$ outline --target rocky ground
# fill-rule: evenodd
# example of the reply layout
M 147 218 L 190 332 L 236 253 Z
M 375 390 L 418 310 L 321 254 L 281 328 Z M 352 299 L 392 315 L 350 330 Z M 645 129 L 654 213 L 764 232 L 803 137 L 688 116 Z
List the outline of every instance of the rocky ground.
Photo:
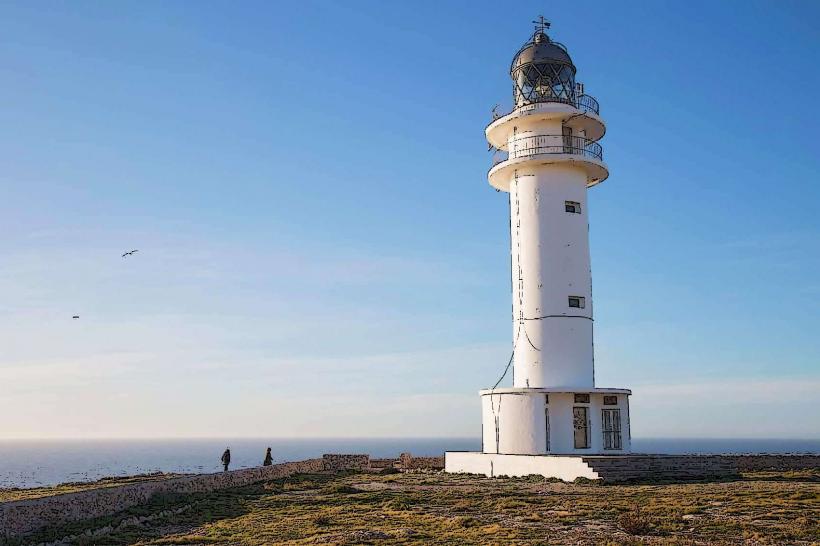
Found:
M 658 544 L 680 545 L 713 544 L 820 544 L 820 470 L 782 473 L 753 473 L 735 481 L 676 484 L 601 485 L 593 483 L 570 484 L 546 481 L 542 478 L 496 479 L 435 473 L 375 474 L 368 473 L 303 475 L 215 493 L 162 498 L 117 516 L 51 530 L 32 538 L 37 542 L 69 537 L 67 544 L 212 544 L 235 545 L 302 544 Z

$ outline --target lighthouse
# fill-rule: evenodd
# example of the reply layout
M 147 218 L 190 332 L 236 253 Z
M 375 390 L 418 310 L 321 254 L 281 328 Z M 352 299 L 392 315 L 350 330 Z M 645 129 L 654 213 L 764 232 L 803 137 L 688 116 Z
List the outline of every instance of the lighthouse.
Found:
M 494 387 L 480 391 L 482 414 L 482 452 L 446 452 L 446 471 L 502 475 L 542 474 L 571 480 L 578 476 L 595 477 L 583 457 L 630 453 L 629 389 L 596 387 L 593 332 L 594 318 L 589 242 L 588 190 L 605 181 L 609 174 L 600 142 L 606 131 L 598 103 L 576 79 L 576 68 L 566 47 L 548 36 L 549 23 L 541 17 L 534 32 L 514 56 L 510 68 L 513 96 L 512 110 L 503 115 L 495 112 L 485 132 L 489 145 L 498 151 L 488 174 L 489 185 L 508 196 L 509 208 L 512 320 L 512 355 L 505 371 L 512 374 L 512 387 Z

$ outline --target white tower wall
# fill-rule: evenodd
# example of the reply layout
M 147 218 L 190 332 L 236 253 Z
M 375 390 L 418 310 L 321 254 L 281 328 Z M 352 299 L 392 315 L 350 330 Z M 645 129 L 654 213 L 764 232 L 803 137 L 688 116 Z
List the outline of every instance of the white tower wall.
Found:
M 590 387 L 594 386 L 593 371 L 592 307 L 590 260 L 588 238 L 586 170 L 570 165 L 553 164 L 514 171 L 510 186 L 513 337 L 516 345 L 513 378 L 515 387 Z M 570 296 L 582 298 L 583 308 L 568 307 Z M 566 212 L 567 201 L 580 204 L 580 213 Z
M 501 394 L 482 396 L 483 432 L 483 452 L 509 454 L 547 454 L 547 435 L 546 430 L 544 395 L 533 396 L 521 393 L 512 395 Z M 516 430 L 516 434 L 501 434 L 501 430 L 512 430 Z M 495 420 L 498 419 L 498 436 L 496 436 Z

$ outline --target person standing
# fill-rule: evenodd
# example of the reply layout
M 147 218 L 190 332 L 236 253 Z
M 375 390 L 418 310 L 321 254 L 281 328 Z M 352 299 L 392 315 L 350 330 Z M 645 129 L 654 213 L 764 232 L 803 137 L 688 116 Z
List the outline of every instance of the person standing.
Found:
M 224 466 L 224 471 L 228 471 L 229 463 L 230 465 L 231 455 L 230 450 L 231 449 L 227 448 L 226 449 L 222 455 L 221 460 L 221 461 Z
M 272 464 L 272 458 L 271 449 L 272 448 L 268 447 L 266 453 L 265 458 L 263 462 L 263 466 L 271 466 Z

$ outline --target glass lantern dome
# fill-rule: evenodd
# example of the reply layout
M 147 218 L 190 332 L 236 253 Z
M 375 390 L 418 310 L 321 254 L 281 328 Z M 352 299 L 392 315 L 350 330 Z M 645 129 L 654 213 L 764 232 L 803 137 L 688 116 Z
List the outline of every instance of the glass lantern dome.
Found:
M 535 103 L 549 102 L 576 103 L 576 92 L 575 79 L 576 69 L 565 47 L 561 44 L 553 41 L 541 30 L 537 30 L 530 39 L 516 54 L 511 64 L 510 73 L 513 83 L 514 103 L 516 108 Z

